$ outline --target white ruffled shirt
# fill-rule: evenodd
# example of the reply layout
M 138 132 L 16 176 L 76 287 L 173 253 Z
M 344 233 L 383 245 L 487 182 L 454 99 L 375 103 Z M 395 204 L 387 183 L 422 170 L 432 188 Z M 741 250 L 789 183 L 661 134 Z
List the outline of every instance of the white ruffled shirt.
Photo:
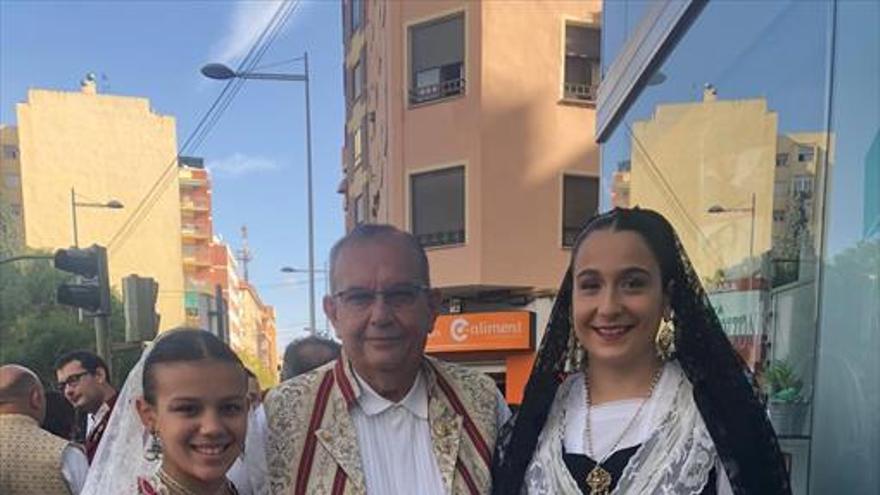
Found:
M 357 399 L 357 405 L 352 410 L 352 419 L 357 433 L 366 486 L 368 494 L 412 494 L 415 486 L 422 495 L 443 495 L 445 491 L 442 478 L 433 451 L 428 416 L 428 397 L 426 384 L 422 374 L 418 374 L 413 385 L 405 397 L 396 404 L 379 395 L 355 372 L 355 377 L 361 392 Z

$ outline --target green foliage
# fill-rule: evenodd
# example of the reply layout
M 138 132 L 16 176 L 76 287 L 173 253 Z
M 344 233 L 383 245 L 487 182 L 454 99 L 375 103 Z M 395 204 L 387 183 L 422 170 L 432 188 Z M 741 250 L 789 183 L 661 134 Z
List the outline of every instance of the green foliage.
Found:
M 765 372 L 764 377 L 766 389 L 771 401 L 789 403 L 804 402 L 804 398 L 802 394 L 803 382 L 797 375 L 790 363 L 785 360 L 778 360 L 772 362 Z

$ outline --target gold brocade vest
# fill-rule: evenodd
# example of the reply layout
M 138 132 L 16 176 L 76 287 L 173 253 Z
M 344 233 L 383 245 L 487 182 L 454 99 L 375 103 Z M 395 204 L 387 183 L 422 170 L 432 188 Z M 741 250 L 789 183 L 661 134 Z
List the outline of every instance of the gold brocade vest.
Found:
M 31 417 L 17 414 L 2 414 L 0 418 L 0 495 L 70 495 L 69 487 L 61 474 L 63 449 L 68 446 L 69 442 L 40 428 L 36 421 Z
M 356 382 L 344 356 L 336 361 L 282 383 L 269 394 L 265 403 L 269 426 L 267 450 L 269 492 L 273 495 L 362 495 L 367 493 L 356 432 L 350 411 L 356 404 Z M 497 391 L 492 379 L 478 372 L 425 356 L 423 368 L 428 390 L 428 419 L 435 458 L 447 493 L 454 495 L 471 495 L 488 494 L 491 490 L 490 464 L 498 429 L 497 418 Z

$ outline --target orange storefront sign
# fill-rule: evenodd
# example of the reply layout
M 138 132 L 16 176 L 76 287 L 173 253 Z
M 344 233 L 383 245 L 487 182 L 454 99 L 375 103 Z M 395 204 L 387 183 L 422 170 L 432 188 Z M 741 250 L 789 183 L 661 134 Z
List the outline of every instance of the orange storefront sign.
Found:
M 507 311 L 503 312 L 471 313 L 442 315 L 437 318 L 434 328 L 427 341 L 427 352 L 463 352 L 529 350 L 533 348 L 534 322 L 534 313 L 526 311 Z

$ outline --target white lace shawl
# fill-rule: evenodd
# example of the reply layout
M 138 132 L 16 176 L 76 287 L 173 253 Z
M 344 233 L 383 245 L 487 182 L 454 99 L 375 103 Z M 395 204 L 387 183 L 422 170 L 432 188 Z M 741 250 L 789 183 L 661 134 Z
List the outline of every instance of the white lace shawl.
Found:
M 693 399 L 692 387 L 678 364 L 673 361 L 667 364 L 661 381 L 651 401 L 655 401 L 651 433 L 630 460 L 612 494 L 657 494 L 696 495 L 702 491 L 713 468 L 720 465 L 714 445 Z M 573 384 L 582 378 L 578 374 L 571 377 L 560 386 L 550 410 L 547 422 L 539 437 L 535 453 L 526 472 L 522 493 L 532 495 L 546 495 L 566 493 L 580 493 L 577 484 L 570 474 L 562 458 L 562 447 L 565 428 L 565 406 Z
M 145 350 L 138 362 L 129 374 L 119 394 L 117 401 L 92 462 L 81 495 L 137 494 L 137 477 L 149 477 L 155 474 L 161 464 L 157 461 L 147 461 L 144 456 L 148 435 L 137 413 L 135 402 L 137 398 L 143 394 L 142 381 L 144 360 L 150 350 Z

